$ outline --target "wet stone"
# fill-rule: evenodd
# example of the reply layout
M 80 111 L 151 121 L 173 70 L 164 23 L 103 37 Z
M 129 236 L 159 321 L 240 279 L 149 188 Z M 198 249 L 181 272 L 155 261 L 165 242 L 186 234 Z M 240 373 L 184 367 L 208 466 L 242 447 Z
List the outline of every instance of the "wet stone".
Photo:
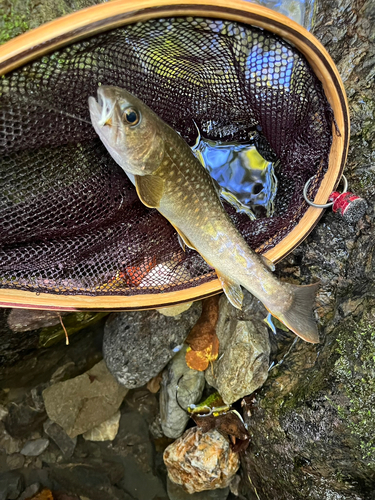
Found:
M 179 349 L 182 344 L 199 317 L 201 308 L 200 303 L 194 303 L 188 311 L 182 313 L 177 317 L 168 317 L 161 314 L 156 310 L 140 312 L 131 312 L 114 314 L 109 317 L 106 323 L 103 341 L 103 355 L 109 370 L 119 382 L 126 387 L 131 388 L 141 387 L 160 372 Z
M 49 440 L 44 438 L 40 438 L 35 440 L 29 441 L 25 444 L 20 453 L 25 456 L 31 457 L 35 457 L 38 456 L 44 452 L 47 448 L 49 444 Z
M 18 333 L 25 332 L 56 325 L 60 323 L 59 315 L 64 316 L 70 313 L 65 312 L 57 313 L 58 312 L 49 311 L 26 309 L 12 309 L 7 319 L 8 325 L 11 330 Z
M 167 477 L 167 489 L 168 495 L 170 500 L 226 500 L 229 494 L 229 488 L 219 489 L 199 492 L 191 494 L 185 491 L 183 487 L 173 482 Z
M 4 450 L 8 455 L 19 452 L 22 446 L 21 441 L 21 440 L 14 438 L 11 436 L 9 434 L 6 430 L 3 423 L 1 421 L 0 423 L 0 450 Z
M 43 393 L 44 400 L 47 413 L 50 419 L 60 425 L 67 433 L 72 438 L 87 431 L 111 417 L 119 408 L 127 392 L 125 388 L 119 385 L 109 372 L 103 360 L 88 371 L 80 376 L 74 378 L 63 382 L 59 382 L 46 389 Z
M 32 432 L 41 430 L 43 422 L 47 419 L 47 415 L 44 409 L 34 403 L 31 394 L 26 396 L 26 398 L 19 403 L 12 402 L 8 407 L 8 415 L 5 417 L 4 422 L 7 430 L 10 435 L 16 438 L 28 438 Z
M 30 499 L 40 491 L 41 487 L 40 483 L 33 483 L 26 488 L 17 500 L 28 500 Z
M 51 420 L 47 420 L 43 426 L 44 431 L 56 444 L 60 449 L 62 453 L 64 458 L 69 458 L 73 455 L 76 445 L 77 441 L 77 437 L 71 438 L 67 434 L 61 426 Z
M 115 463 L 107 464 L 109 463 L 96 462 L 92 460 L 85 460 L 83 464 L 74 462 L 70 463 L 55 464 L 51 467 L 50 474 L 53 480 L 56 485 L 56 489 L 60 489 L 66 493 L 78 495 L 81 499 L 86 498 L 93 500 L 132 500 L 132 498 L 123 491 L 112 485 L 119 481 L 123 472 L 121 466 Z
M 229 442 L 222 434 L 215 430 L 211 430 L 205 433 L 197 426 L 188 430 L 178 439 L 166 448 L 163 456 L 170 480 L 182 486 L 188 493 L 192 493 L 221 488 L 226 488 L 239 468 L 239 458 L 238 454 L 233 452 Z
M 15 454 L 8 455 L 6 461 L 7 466 L 10 470 L 14 470 L 22 468 L 25 462 L 25 457 L 20 453 L 13 453 Z
M 23 478 L 21 474 L 16 472 L 6 472 L 0 474 L 0 500 L 13 500 L 17 499 L 20 494 L 23 490 L 24 482 Z
M 239 320 L 231 315 L 231 307 L 226 298 L 221 298 L 220 303 L 220 311 L 216 331 L 220 344 L 218 360 L 213 363 L 213 374 L 210 366 L 205 372 L 206 381 L 218 390 L 225 403 L 230 404 L 245 396 L 250 394 L 263 385 L 268 375 L 270 348 L 269 334 L 267 326 L 263 321 L 258 319 Z
M 187 365 L 185 359 L 186 349 L 189 347 L 185 344 L 179 353 L 174 356 L 164 371 L 161 385 L 160 398 L 160 403 L 161 425 L 165 436 L 172 438 L 178 438 L 183 432 L 190 417 L 185 409 L 190 405 L 198 402 L 201 398 L 205 383 L 204 374 L 196 370 L 190 369 Z
M 108 419 L 97 426 L 91 429 L 83 434 L 83 438 L 86 440 L 95 441 L 113 441 L 115 438 L 118 432 L 121 415 L 120 411 L 117 411 L 113 416 Z

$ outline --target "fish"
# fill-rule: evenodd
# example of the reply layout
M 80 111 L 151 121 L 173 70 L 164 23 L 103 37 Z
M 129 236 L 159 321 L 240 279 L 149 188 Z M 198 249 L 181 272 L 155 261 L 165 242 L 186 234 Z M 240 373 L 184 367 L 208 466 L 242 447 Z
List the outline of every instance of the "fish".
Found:
M 241 309 L 243 298 L 242 286 L 261 301 L 269 312 L 297 335 L 308 342 L 319 343 L 319 336 L 316 322 L 313 316 L 313 308 L 319 283 L 308 285 L 298 285 L 282 282 L 273 274 L 274 266 L 271 261 L 253 251 L 248 245 L 234 225 L 222 205 L 217 188 L 209 174 L 200 163 L 182 137 L 156 114 L 142 101 L 124 89 L 103 85 L 98 87 L 97 98 L 90 96 L 88 102 L 91 121 L 96 132 L 111 156 L 124 171 L 135 186 L 139 199 L 148 207 L 157 209 L 175 228 L 182 246 L 195 249 L 215 271 L 225 294 L 234 307 Z

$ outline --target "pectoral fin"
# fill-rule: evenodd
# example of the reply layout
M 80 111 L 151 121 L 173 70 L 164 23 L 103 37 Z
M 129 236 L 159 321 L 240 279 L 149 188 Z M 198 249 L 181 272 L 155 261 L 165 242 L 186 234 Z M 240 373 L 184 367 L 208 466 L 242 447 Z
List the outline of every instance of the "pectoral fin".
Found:
M 159 176 L 155 175 L 135 175 L 135 185 L 137 193 L 139 197 L 143 204 L 150 208 L 155 208 L 159 207 L 161 199 L 163 195 L 164 189 L 164 181 Z
M 228 299 L 231 304 L 236 308 L 241 309 L 242 307 L 243 296 L 243 292 L 239 284 L 231 280 L 225 276 L 221 275 L 216 271 L 218 277 L 224 292 Z

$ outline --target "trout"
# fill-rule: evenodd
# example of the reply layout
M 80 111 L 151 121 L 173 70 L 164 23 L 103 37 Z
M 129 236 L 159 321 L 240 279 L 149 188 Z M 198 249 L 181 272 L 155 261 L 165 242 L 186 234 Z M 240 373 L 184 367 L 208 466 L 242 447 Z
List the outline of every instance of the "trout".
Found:
M 319 339 L 316 323 L 313 317 L 313 305 L 318 284 L 301 286 L 280 282 L 274 275 L 272 262 L 254 252 L 236 229 L 223 207 L 212 179 L 183 139 L 140 100 L 125 90 L 111 86 L 99 86 L 96 99 L 89 97 L 90 116 L 94 129 L 110 154 L 134 184 L 139 198 L 147 207 L 155 208 L 173 225 L 179 236 L 180 243 L 196 250 L 216 272 L 224 292 L 233 306 L 241 309 L 243 294 L 241 286 L 245 288 L 262 302 L 269 312 L 297 335 L 308 342 L 317 343 Z

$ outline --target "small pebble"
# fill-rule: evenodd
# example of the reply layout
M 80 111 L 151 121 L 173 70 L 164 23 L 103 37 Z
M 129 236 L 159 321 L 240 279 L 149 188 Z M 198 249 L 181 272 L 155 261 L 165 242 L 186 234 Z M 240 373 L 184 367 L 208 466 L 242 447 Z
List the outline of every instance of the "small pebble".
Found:
M 22 468 L 25 462 L 25 458 L 22 454 L 18 453 L 13 453 L 15 454 L 8 455 L 6 461 L 7 467 L 8 465 L 9 470 L 13 470 L 17 469 Z
M 38 439 L 31 441 L 29 441 L 25 444 L 20 453 L 23 455 L 33 457 L 38 456 L 46 450 L 49 444 L 49 440 L 44 438 L 40 438 L 42 439 Z

